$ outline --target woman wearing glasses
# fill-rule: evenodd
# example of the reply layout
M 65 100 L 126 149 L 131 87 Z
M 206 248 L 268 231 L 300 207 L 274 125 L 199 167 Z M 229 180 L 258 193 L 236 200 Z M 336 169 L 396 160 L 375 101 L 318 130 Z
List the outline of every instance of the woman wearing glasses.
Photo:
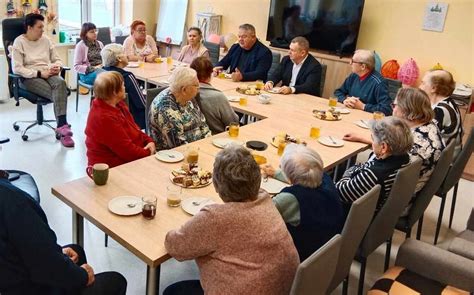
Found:
M 138 61 L 153 62 L 158 55 L 158 51 L 156 43 L 152 36 L 148 35 L 147 34 L 146 26 L 144 22 L 140 20 L 134 20 L 131 25 L 131 35 L 125 39 L 124 44 L 125 52 L 127 56 L 129 61 Z
M 93 85 L 97 75 L 98 74 L 103 71 L 102 66 L 102 61 L 100 53 L 102 48 L 104 47 L 103 43 L 97 40 L 97 29 L 94 23 L 83 23 L 80 35 L 81 41 L 75 46 L 74 65 L 74 70 L 79 74 L 79 78 L 81 82 L 91 85 Z

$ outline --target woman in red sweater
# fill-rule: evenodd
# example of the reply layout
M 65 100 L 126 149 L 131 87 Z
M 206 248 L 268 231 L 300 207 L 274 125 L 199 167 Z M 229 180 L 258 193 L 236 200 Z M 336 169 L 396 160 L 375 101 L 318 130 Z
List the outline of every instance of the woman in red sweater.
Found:
M 123 76 L 117 72 L 111 71 L 102 73 L 98 75 L 94 84 L 94 92 L 96 96 L 92 104 L 85 129 L 88 165 L 93 165 L 97 163 L 105 163 L 112 167 L 116 166 L 154 154 L 156 149 L 152 138 L 142 132 L 135 122 L 124 100 L 125 96 L 125 90 Z

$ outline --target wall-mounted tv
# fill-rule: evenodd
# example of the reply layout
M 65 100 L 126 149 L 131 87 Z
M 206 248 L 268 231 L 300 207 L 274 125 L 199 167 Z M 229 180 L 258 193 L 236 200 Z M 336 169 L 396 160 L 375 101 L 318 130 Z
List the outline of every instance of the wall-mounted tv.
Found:
M 270 41 L 272 46 L 283 48 L 288 48 L 292 39 L 297 36 L 303 36 L 308 39 L 311 48 L 342 56 L 346 56 L 351 55 L 355 51 L 364 4 L 364 0 L 271 0 L 267 34 L 267 41 Z

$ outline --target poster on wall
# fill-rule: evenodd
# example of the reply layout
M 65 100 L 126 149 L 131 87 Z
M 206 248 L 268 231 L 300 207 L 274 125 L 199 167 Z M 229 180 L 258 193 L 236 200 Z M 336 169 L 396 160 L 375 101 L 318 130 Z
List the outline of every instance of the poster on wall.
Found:
M 427 30 L 432 31 L 441 32 L 444 30 L 444 26 L 447 13 L 448 5 L 447 3 L 439 2 L 428 2 L 425 8 L 425 13 L 423 23 L 423 30 Z

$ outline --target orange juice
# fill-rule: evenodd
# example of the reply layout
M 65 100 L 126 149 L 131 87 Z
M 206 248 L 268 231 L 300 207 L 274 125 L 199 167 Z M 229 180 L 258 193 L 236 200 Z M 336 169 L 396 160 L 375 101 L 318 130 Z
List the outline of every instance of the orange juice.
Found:
M 171 56 L 168 56 L 167 59 L 167 64 L 172 64 L 173 62 L 173 60 Z
M 192 150 L 187 153 L 186 161 L 189 163 L 198 163 L 199 155 L 197 150 Z
M 314 126 L 312 126 L 310 130 L 310 137 L 314 139 L 316 139 L 320 137 L 320 127 Z
M 232 137 L 238 137 L 239 133 L 239 123 L 233 122 L 228 126 L 227 125 L 226 130 L 228 130 L 229 136 Z
M 277 155 L 278 154 L 280 156 L 282 156 L 283 153 L 285 148 L 286 148 L 286 143 L 285 141 L 281 141 L 278 145 Z
M 225 77 L 225 73 L 223 72 L 219 72 L 218 77 L 219 78 L 224 79 Z
M 329 99 L 328 105 L 331 107 L 336 107 L 337 105 L 337 98 L 331 97 Z
M 373 113 L 373 119 L 376 120 L 383 119 L 385 116 L 385 114 L 381 112 L 377 111 Z
M 258 90 L 262 90 L 264 88 L 264 84 L 262 80 L 257 80 L 256 83 L 256 89 Z
M 252 155 L 254 159 L 258 165 L 266 164 L 267 163 L 267 159 L 263 156 L 256 154 L 254 154 Z
M 246 106 L 248 101 L 247 97 L 240 97 L 239 104 L 239 105 L 244 106 Z

